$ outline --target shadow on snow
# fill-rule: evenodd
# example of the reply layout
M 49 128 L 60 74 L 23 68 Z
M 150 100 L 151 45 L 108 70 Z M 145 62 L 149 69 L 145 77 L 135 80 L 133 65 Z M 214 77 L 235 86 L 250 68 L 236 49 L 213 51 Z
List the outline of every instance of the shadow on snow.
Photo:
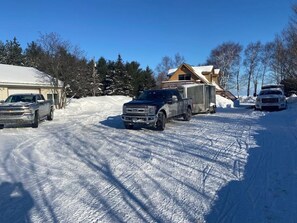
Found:
M 19 223 L 26 222 L 31 222 L 29 215 L 29 211 L 33 208 L 34 204 L 34 201 L 29 192 L 25 190 L 22 183 L 18 183 L 2 182 L 0 186 L 0 222 L 6 222 L 4 223 L 15 222 L 21 222 Z

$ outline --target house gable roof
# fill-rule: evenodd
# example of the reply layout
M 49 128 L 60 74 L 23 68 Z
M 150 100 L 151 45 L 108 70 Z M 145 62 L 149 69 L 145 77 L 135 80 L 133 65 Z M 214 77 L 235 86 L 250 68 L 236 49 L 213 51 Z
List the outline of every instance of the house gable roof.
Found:
M 53 87 L 53 82 L 52 84 L 53 79 L 51 76 L 32 67 L 15 66 L 15 65 L 0 64 L 0 85 L 5 85 L 26 86 L 38 86 L 49 87 Z M 59 80 L 59 87 L 63 87 L 63 82 Z
M 180 67 L 172 69 L 171 68 L 168 72 L 168 76 L 172 76 L 177 70 L 183 68 L 181 67 L 185 67 L 187 69 L 195 76 L 204 83 L 209 83 L 209 82 L 205 76 L 202 74 L 207 74 L 212 72 L 213 71 L 213 67 L 212 65 L 206 66 L 193 66 L 193 67 L 185 63 L 183 63 Z
M 195 75 L 202 83 L 211 84 L 215 86 L 216 88 L 216 90 L 220 91 L 224 90 L 214 81 L 210 82 L 204 75 L 206 75 L 210 73 L 212 73 L 217 76 L 220 74 L 220 69 L 214 69 L 214 67 L 213 65 L 201 66 L 192 66 L 185 63 L 184 63 L 177 68 L 171 69 L 168 72 L 168 76 L 172 77 L 178 69 L 182 69 L 184 67 L 192 73 L 192 75 Z M 170 79 L 169 80 L 170 82 Z

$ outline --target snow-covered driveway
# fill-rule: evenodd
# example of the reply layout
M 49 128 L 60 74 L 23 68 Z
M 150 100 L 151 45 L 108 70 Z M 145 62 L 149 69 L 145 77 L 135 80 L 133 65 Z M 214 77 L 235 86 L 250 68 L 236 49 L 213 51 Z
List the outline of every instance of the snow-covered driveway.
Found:
M 14 222 L 28 219 L 33 222 L 220 222 L 294 222 L 297 218 L 293 213 L 297 208 L 297 158 L 296 108 L 292 104 L 288 110 L 279 112 L 261 112 L 243 108 L 221 109 L 215 114 L 196 115 L 190 122 L 174 121 L 168 123 L 164 132 L 160 132 L 149 129 L 125 130 L 120 119 L 121 105 L 129 99 L 119 96 L 82 99 L 73 103 L 65 111 L 57 111 L 54 121 L 41 123 L 39 129 L 23 128 L 6 128 L 0 131 L 0 222 L 10 221 Z

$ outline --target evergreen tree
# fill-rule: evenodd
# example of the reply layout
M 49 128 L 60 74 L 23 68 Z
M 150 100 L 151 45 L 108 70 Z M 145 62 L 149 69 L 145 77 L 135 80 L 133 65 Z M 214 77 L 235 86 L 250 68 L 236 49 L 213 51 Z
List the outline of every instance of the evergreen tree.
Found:
M 15 36 L 12 41 L 7 41 L 5 45 L 6 63 L 6 64 L 15 65 L 20 65 L 18 66 L 24 65 L 24 59 L 22 53 L 22 49 L 19 43 L 16 38 Z
M 144 81 L 144 85 L 143 89 L 146 90 L 151 89 L 155 89 L 156 87 L 156 81 L 153 75 L 153 71 L 147 66 L 145 71 L 143 73 L 144 79 L 143 77 Z
M 0 39 L 0 64 L 6 64 L 6 54 L 5 49 L 5 45 Z
M 104 57 L 100 57 L 97 63 L 96 68 L 98 76 L 99 84 L 98 88 L 99 94 L 100 95 L 101 95 L 105 94 L 106 88 L 106 84 L 107 84 L 106 80 L 106 76 L 108 72 L 108 66 L 107 62 Z
M 120 55 L 118 55 L 118 58 L 114 65 L 113 82 L 114 80 L 114 90 L 113 94 L 116 95 L 128 95 L 132 96 L 133 94 L 133 89 L 131 81 L 132 81 L 131 75 L 129 75 L 129 73 L 127 71 Z
M 105 77 L 103 81 L 104 91 L 104 95 L 112 95 L 116 94 L 115 91 L 116 88 L 115 83 L 117 80 L 116 81 L 115 68 L 115 63 L 112 61 L 108 61 L 107 66 L 107 73 L 106 71 Z
M 40 63 L 40 61 L 44 52 L 43 51 L 40 45 L 39 46 L 36 42 L 32 41 L 31 43 L 27 44 L 27 48 L 25 50 L 24 54 L 25 66 L 38 68 Z
M 142 86 L 143 84 L 143 82 L 141 78 L 142 70 L 140 67 L 140 64 L 134 61 L 130 62 L 132 63 L 126 63 L 126 69 L 130 76 L 131 76 L 132 80 L 131 79 L 132 89 L 133 89 L 132 92 L 133 95 L 136 96 L 138 95 L 138 92 L 143 90 Z

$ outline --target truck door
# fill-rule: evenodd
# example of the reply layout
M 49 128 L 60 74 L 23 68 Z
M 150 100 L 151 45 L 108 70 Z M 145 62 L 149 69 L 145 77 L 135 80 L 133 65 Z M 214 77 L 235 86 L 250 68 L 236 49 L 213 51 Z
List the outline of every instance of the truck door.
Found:
M 178 104 L 177 102 L 173 100 L 173 93 L 170 91 L 168 91 L 166 95 L 166 97 L 169 103 L 167 103 L 168 109 L 168 116 L 167 114 L 168 118 L 170 118 L 176 116 L 177 112 L 177 108 Z
M 184 113 L 185 109 L 185 107 L 184 102 L 179 92 L 175 91 L 174 93 L 173 91 L 173 95 L 177 97 L 178 101 L 176 103 L 176 114 L 174 115 L 180 115 Z
M 42 97 L 38 94 L 37 96 L 36 94 L 36 99 L 37 103 L 39 106 L 39 115 L 40 117 L 44 117 L 47 113 L 47 109 L 45 101 L 43 97 Z

